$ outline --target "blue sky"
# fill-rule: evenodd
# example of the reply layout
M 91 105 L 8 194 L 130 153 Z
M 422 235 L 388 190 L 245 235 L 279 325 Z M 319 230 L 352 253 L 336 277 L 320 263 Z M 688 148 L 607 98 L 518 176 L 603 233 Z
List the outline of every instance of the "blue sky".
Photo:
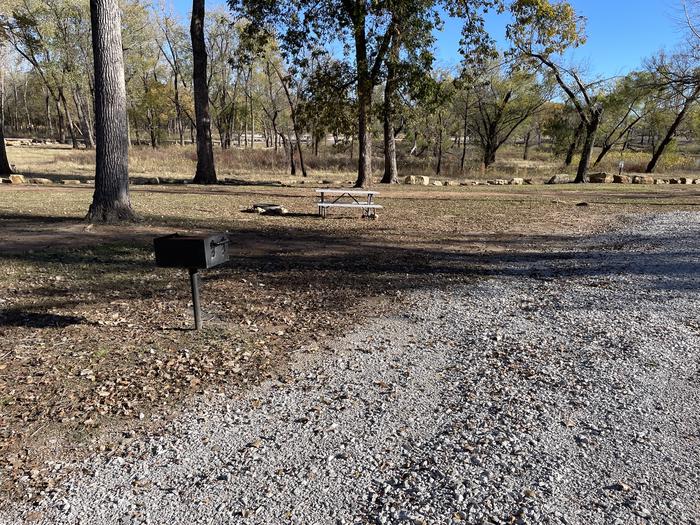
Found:
M 586 27 L 587 43 L 566 56 L 568 60 L 586 65 L 591 73 L 607 77 L 623 74 L 640 66 L 644 60 L 660 49 L 674 49 L 683 38 L 681 0 L 570 0 L 577 13 L 587 18 Z M 458 46 L 460 21 L 450 21 L 438 40 L 437 54 L 441 65 L 448 66 L 455 62 Z M 508 45 L 505 39 L 505 27 L 509 20 L 507 14 L 500 15 L 490 14 L 487 18 L 487 29 L 503 48 Z
M 681 0 L 570 0 L 577 12 L 587 18 L 587 43 L 568 55 L 567 59 L 586 66 L 592 74 L 607 77 L 623 74 L 642 65 L 644 59 L 661 49 L 673 49 L 683 38 Z M 457 50 L 460 33 L 460 21 L 447 21 L 444 31 L 438 35 L 437 48 L 438 66 L 447 68 L 459 62 Z M 503 48 L 505 45 L 505 26 L 508 22 L 507 15 L 488 14 L 487 28 Z M 171 0 L 178 11 L 184 15 L 188 13 L 191 6 L 191 0 Z M 208 0 L 208 7 L 224 2 Z

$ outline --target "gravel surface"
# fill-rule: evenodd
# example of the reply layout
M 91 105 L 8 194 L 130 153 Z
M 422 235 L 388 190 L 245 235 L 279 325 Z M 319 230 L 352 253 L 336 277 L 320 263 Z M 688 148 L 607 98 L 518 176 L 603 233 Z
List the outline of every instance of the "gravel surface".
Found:
M 491 277 L 468 287 L 414 292 L 406 298 L 405 314 L 371 321 L 332 343 L 333 353 L 312 347 L 297 349 L 290 372 L 236 397 L 198 398 L 160 435 L 134 436 L 124 457 L 93 457 L 78 465 L 83 473 L 71 476 L 62 495 L 47 495 L 31 508 L 18 504 L 0 516 L 0 522 L 15 523 L 31 518 L 34 523 L 260 523 L 338 524 L 347 523 L 568 523 L 573 524 L 700 523 L 700 245 L 700 213 L 674 213 L 636 218 L 617 232 L 578 241 L 559 252 L 505 255 Z

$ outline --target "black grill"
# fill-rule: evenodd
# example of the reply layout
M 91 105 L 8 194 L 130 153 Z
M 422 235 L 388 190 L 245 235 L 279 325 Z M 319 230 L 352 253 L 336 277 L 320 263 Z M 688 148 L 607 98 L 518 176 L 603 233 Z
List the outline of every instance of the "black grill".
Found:
M 219 233 L 204 235 L 181 235 L 176 233 L 154 239 L 154 247 L 157 266 L 193 269 L 208 269 L 229 261 L 228 238 L 225 233 Z
M 192 292 L 195 323 L 196 329 L 201 329 L 202 325 L 199 295 L 199 270 L 211 268 L 229 261 L 229 239 L 225 233 L 216 233 L 204 235 L 182 235 L 176 233 L 154 239 L 154 246 L 156 265 L 160 267 L 181 268 L 188 269 L 189 273 Z

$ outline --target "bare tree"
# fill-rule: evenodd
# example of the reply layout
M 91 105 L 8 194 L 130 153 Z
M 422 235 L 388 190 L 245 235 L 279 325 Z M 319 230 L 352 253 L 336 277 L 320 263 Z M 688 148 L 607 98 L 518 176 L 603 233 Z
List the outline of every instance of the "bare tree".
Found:
M 193 54 L 193 77 L 195 116 L 197 132 L 197 164 L 195 176 L 193 182 L 199 184 L 215 184 L 217 180 L 213 152 L 211 132 L 211 121 L 209 113 L 209 97 L 207 79 L 207 56 L 204 31 L 205 5 L 205 0 L 193 0 L 190 30 Z
M 395 137 L 396 131 L 392 120 L 394 116 L 397 84 L 397 64 L 399 57 L 399 33 L 396 27 L 394 27 L 387 62 L 387 76 L 385 84 L 382 116 L 383 120 L 384 154 L 384 173 L 381 183 L 389 184 L 398 183 L 398 172 L 396 158 L 396 144 Z
M 118 0 L 91 0 L 90 4 L 95 77 L 96 164 L 95 181 L 95 189 L 92 202 L 87 215 L 87 220 L 102 222 L 134 219 L 129 194 L 128 165 L 128 129 L 126 95 L 121 34 L 121 18 Z
M 658 147 L 654 151 L 652 158 L 646 168 L 646 173 L 653 173 L 666 148 L 671 144 L 681 124 L 685 119 L 691 109 L 700 99 L 700 69 L 696 67 L 697 62 L 690 54 L 680 53 L 669 57 L 662 54 L 650 61 L 649 68 L 654 74 L 661 96 L 666 98 L 671 106 L 675 108 L 676 114 L 671 124 Z

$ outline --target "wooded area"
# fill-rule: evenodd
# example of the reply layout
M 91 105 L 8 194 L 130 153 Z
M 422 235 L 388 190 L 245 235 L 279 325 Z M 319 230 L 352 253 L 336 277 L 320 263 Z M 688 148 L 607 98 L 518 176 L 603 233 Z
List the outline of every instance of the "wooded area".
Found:
M 194 0 L 190 26 L 169 8 L 128 0 L 120 3 L 127 126 L 108 108 L 119 98 L 99 96 L 121 82 L 121 77 L 107 78 L 100 74 L 105 50 L 96 35 L 95 14 L 107 0 L 13 0 L 0 7 L 0 48 L 4 67 L 0 71 L 0 103 L 5 136 L 50 140 L 80 148 L 97 148 L 98 173 L 109 173 L 107 180 L 120 180 L 121 196 L 108 198 L 118 207 L 128 203 L 126 146 L 112 153 L 122 158 L 111 168 L 103 168 L 101 143 L 117 136 L 119 128 L 128 127 L 127 143 L 155 148 L 196 143 L 197 165 L 194 183 L 216 183 L 213 148 L 245 152 L 256 147 L 284 153 L 291 174 L 308 172 L 305 158 L 329 154 L 348 157 L 357 165 L 356 186 L 397 182 L 407 159 L 423 159 L 435 174 L 489 170 L 505 144 L 521 147 L 526 161 L 535 147 L 560 161 L 565 169 L 576 163 L 576 182 L 584 182 L 590 162 L 595 168 L 609 155 L 634 155 L 635 170 L 653 173 L 662 162 L 693 167 L 700 124 L 696 4 L 684 4 L 688 37 L 673 52 L 661 51 L 624 77 L 601 78 L 562 59 L 562 53 L 585 42 L 585 19 L 566 2 L 519 0 L 507 3 L 498 0 L 367 2 L 363 0 L 271 2 L 231 0 L 229 7 L 205 6 L 203 0 Z M 435 32 L 448 15 L 464 21 L 458 66 L 445 71 L 435 65 Z M 482 23 L 485 11 L 508 8 L 513 18 L 507 29 L 508 49 L 498 49 Z M 0 173 L 10 174 L 12 161 L 0 147 Z M 91 219 L 129 218 L 131 213 L 91 213 Z M 108 187 L 97 183 L 95 199 L 103 200 Z M 373 177 L 373 164 L 384 166 L 382 177 Z M 122 59 L 112 50 L 108 56 L 110 66 Z

